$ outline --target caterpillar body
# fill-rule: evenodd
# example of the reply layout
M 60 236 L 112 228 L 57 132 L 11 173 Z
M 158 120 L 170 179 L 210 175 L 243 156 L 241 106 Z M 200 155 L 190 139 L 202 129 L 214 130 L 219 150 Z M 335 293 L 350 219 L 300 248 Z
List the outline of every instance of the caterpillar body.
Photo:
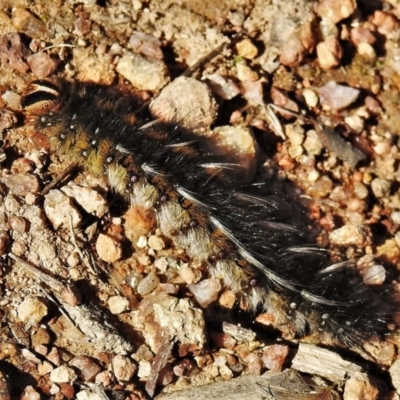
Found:
M 164 124 L 158 121 L 140 121 L 104 87 L 79 82 L 40 80 L 31 83 L 22 99 L 22 104 L 27 114 L 27 119 L 38 130 L 46 132 L 53 150 L 68 157 L 72 163 L 77 163 L 94 175 L 103 178 L 114 191 L 124 196 L 130 204 L 146 213 L 153 213 L 162 234 L 170 238 L 176 247 L 184 248 L 189 257 L 206 265 L 211 276 L 221 280 L 225 287 L 230 288 L 253 311 L 260 309 L 268 312 L 275 327 L 282 331 L 285 337 L 308 337 L 319 342 L 354 348 L 360 348 L 364 340 L 373 335 L 387 333 L 392 309 L 381 301 L 379 294 L 363 283 L 360 277 L 342 263 L 333 265 L 321 249 L 308 243 L 303 234 L 289 224 L 286 217 L 275 200 L 235 187 L 234 174 L 221 163 L 208 160 L 195 137 L 177 124 Z

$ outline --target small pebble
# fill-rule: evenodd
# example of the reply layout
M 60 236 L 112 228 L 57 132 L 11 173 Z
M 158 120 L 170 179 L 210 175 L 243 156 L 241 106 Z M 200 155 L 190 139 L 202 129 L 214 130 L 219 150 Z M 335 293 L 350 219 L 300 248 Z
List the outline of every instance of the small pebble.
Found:
M 95 378 L 95 383 L 104 387 L 109 387 L 113 382 L 113 377 L 110 371 L 101 371 Z
M 390 216 L 390 217 L 394 223 L 400 225 L 400 211 L 393 211 Z
M 239 62 L 236 66 L 237 72 L 237 76 L 240 81 L 249 81 L 253 82 L 259 79 L 258 73 L 254 71 L 248 66 L 243 62 Z
M 41 299 L 34 297 L 28 297 L 19 305 L 17 311 L 19 320 L 25 323 L 30 326 L 33 326 L 39 323 L 48 313 L 48 309 Z
M 153 59 L 147 59 L 140 55 L 130 52 L 126 52 L 120 59 L 116 67 L 117 72 L 129 81 L 132 85 L 141 90 L 159 91 L 160 90 L 169 83 L 169 79 L 167 67 L 162 61 Z
M 7 175 L 1 178 L 1 182 L 5 184 L 14 194 L 25 197 L 28 193 L 32 193 L 37 194 L 40 189 L 40 185 L 38 179 L 33 175 L 27 173 L 25 174 L 19 174 Z
M 71 225 L 75 228 L 79 227 L 82 220 L 82 216 L 76 207 L 72 203 L 71 199 L 59 190 L 52 189 L 45 197 L 44 204 L 44 208 L 46 215 L 52 224 L 55 230 L 61 227 L 70 227 Z
M 100 218 L 104 216 L 108 210 L 108 206 L 106 200 L 95 190 L 89 187 L 75 184 L 71 184 L 65 186 L 61 189 L 63 193 L 70 197 L 74 198 L 79 205 L 88 213 L 96 216 Z
M 347 224 L 342 227 L 338 229 L 333 230 L 329 235 L 330 242 L 334 245 L 347 247 L 350 246 L 359 246 L 363 244 L 365 239 L 365 236 L 361 229 L 357 226 L 352 224 Z
M 42 39 L 47 36 L 47 29 L 45 23 L 41 20 L 36 17 L 30 12 L 23 8 L 15 8 L 12 12 L 12 22 L 17 31 L 23 33 L 29 37 L 38 39 Z
M 364 119 L 357 115 L 353 115 L 349 116 L 344 118 L 346 119 L 344 119 L 347 125 L 357 133 L 361 133 L 364 128 Z
M 364 42 L 361 42 L 357 47 L 357 53 L 361 56 L 367 60 L 372 61 L 376 59 L 376 52 L 372 45 L 368 43 Z
M 145 380 L 150 376 L 151 370 L 151 362 L 150 362 L 146 360 L 140 360 L 139 363 L 137 375 L 140 379 L 144 379 Z
M 325 85 L 315 89 L 319 93 L 321 105 L 326 106 L 334 110 L 341 110 L 347 107 L 355 101 L 358 97 L 360 93 L 360 90 L 351 87 L 338 84 L 334 81 L 328 81 Z
M 162 237 L 155 235 L 151 235 L 148 240 L 148 245 L 150 248 L 154 250 L 159 251 L 163 250 L 165 247 L 165 242 Z
M 105 261 L 110 263 L 114 262 L 118 260 L 122 257 L 122 248 L 121 243 L 117 242 L 112 238 L 104 234 L 100 234 L 96 242 L 96 250 L 100 258 Z
M 377 198 L 387 197 L 390 193 L 391 184 L 388 180 L 380 178 L 376 178 L 371 181 L 371 188 L 374 194 Z
M 221 284 L 219 280 L 210 278 L 211 279 L 206 279 L 196 284 L 188 285 L 188 289 L 192 292 L 196 300 L 202 307 L 206 307 L 217 299 L 219 293 L 221 289 Z
M 69 365 L 77 369 L 78 371 L 78 377 L 84 382 L 93 382 L 96 376 L 101 370 L 101 368 L 94 360 L 87 356 L 83 355 L 79 355 L 74 357 L 70 362 L 69 360 Z
M 108 305 L 111 313 L 114 314 L 118 314 L 122 313 L 127 310 L 128 310 L 129 306 L 129 301 L 125 297 L 119 296 L 111 296 L 108 300 Z
M 281 371 L 286 360 L 286 358 L 289 352 L 289 348 L 287 346 L 277 345 L 272 345 L 267 348 L 263 353 L 262 360 L 266 368 L 272 371 L 278 372 Z
M 159 60 L 163 60 L 163 53 L 161 49 L 161 44 L 160 40 L 153 36 L 138 31 L 134 31 L 130 38 L 128 43 L 128 47 L 132 48 L 135 53 L 139 53 L 151 58 Z
M 129 382 L 136 372 L 137 371 L 137 367 L 130 358 L 121 355 L 117 355 L 111 361 L 112 365 L 112 369 L 116 379 L 121 382 Z
M 69 383 L 75 381 L 77 377 L 73 369 L 68 367 L 64 365 L 61 365 L 61 366 L 54 369 L 50 374 L 50 380 L 55 383 Z
M 218 74 L 211 74 L 206 76 L 209 82 L 209 85 L 213 93 L 219 97 L 225 100 L 230 100 L 232 99 L 241 93 L 240 88 L 236 83 L 229 79 L 225 79 L 225 78 Z
M 302 93 L 304 97 L 305 101 L 308 106 L 308 107 L 313 108 L 317 106 L 319 99 L 317 94 L 313 90 L 309 89 L 304 89 Z
M 256 46 L 252 43 L 250 39 L 244 39 L 236 44 L 236 48 L 239 56 L 248 59 L 254 59 L 257 55 L 258 51 Z
M 54 368 L 52 364 L 51 363 L 47 361 L 43 361 L 43 363 L 39 364 L 38 367 L 38 372 L 40 376 L 43 376 L 51 372 Z
M 316 8 L 316 12 L 322 19 L 326 19 L 330 21 L 335 24 L 350 16 L 355 11 L 356 7 L 356 2 L 353 0 L 320 0 Z
M 31 69 L 33 74 L 39 79 L 43 79 L 49 76 L 56 70 L 58 63 L 54 60 L 47 54 L 43 52 L 39 52 L 34 54 L 27 57 L 27 61 Z
M 317 44 L 316 49 L 318 61 L 322 69 L 329 69 L 339 66 L 343 53 L 342 47 L 338 41 L 334 38 L 329 38 L 324 41 Z
M 41 400 L 42 397 L 41 396 L 31 385 L 29 385 L 25 387 L 19 398 L 19 400 Z M 5 400 L 8 400 L 6 397 Z
M 137 287 L 137 292 L 141 295 L 143 296 L 148 294 L 152 292 L 152 291 L 156 289 L 160 282 L 158 277 L 155 275 L 150 273 L 140 281 Z
M 368 285 L 382 285 L 386 278 L 386 272 L 385 268 L 381 265 L 376 264 L 368 268 L 365 273 L 364 271 L 363 279 L 364 283 Z

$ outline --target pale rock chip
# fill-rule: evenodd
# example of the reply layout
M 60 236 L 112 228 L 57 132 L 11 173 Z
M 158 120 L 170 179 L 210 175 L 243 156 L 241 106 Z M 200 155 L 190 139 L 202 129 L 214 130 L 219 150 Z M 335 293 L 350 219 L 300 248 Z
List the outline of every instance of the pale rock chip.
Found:
M 168 69 L 163 61 L 152 59 L 148 59 L 132 52 L 126 52 L 120 59 L 116 67 L 117 72 L 125 78 L 134 86 L 141 90 L 159 91 L 160 90 L 169 83 L 170 79 L 168 75 Z
M 137 371 L 137 367 L 129 357 L 124 356 L 120 355 L 116 355 L 111 362 L 114 375 L 117 380 L 121 382 L 129 382 L 136 372 Z
M 338 111 L 343 109 L 347 107 L 355 101 L 358 97 L 360 93 L 360 90 L 351 87 L 338 84 L 334 81 L 328 81 L 325 85 L 315 89 L 318 93 L 320 97 L 320 102 L 322 106 L 326 106 L 334 110 Z
M 332 244 L 345 247 L 350 246 L 359 246 L 363 244 L 365 239 L 365 235 L 360 227 L 352 224 L 347 224 L 342 227 L 334 230 L 329 234 L 329 238 Z
M 64 365 L 61 365 L 61 366 L 54 369 L 50 374 L 50 380 L 55 383 L 69 383 L 74 381 L 78 378 L 77 377 L 73 369 Z
M 108 206 L 106 200 L 95 190 L 89 187 L 79 185 L 75 184 L 71 184 L 63 187 L 61 191 L 68 196 L 74 198 L 79 205 L 87 212 L 100 218 L 104 216 L 108 210 Z
M 125 297 L 119 296 L 111 296 L 108 300 L 108 305 L 111 313 L 114 314 L 119 314 L 125 311 L 129 308 L 129 301 Z
M 100 234 L 97 239 L 96 244 L 96 250 L 99 256 L 102 260 L 110 263 L 114 262 L 118 260 L 122 257 L 122 247 L 120 243 L 116 241 L 112 238 L 104 234 Z
M 39 323 L 48 313 L 48 309 L 41 299 L 34 297 L 27 297 L 18 307 L 17 312 L 19 320 L 29 325 L 29 326 L 33 326 Z
M 179 77 L 165 87 L 162 91 L 160 95 L 151 102 L 149 108 L 152 115 L 156 118 L 168 123 L 170 122 L 179 123 L 184 127 L 200 134 L 204 132 L 208 132 L 210 126 L 215 120 L 217 113 L 217 104 L 210 90 L 206 84 L 195 79 L 186 77 Z
M 221 289 L 221 284 L 219 280 L 211 278 L 200 281 L 200 282 L 196 284 L 192 284 L 188 285 L 188 289 L 192 292 L 196 300 L 202 307 L 206 307 L 217 299 L 219 293 Z
M 75 228 L 79 227 L 82 221 L 82 217 L 79 211 L 73 204 L 71 199 L 59 190 L 53 189 L 45 196 L 44 205 L 44 210 L 48 218 L 55 229 L 62 227 L 70 227 L 71 225 Z

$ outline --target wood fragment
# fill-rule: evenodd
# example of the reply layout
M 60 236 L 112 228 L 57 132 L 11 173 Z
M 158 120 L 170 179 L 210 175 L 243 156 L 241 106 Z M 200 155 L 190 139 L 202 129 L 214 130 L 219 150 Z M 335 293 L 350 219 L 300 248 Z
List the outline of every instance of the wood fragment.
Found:
M 293 368 L 302 372 L 322 376 L 333 382 L 343 381 L 354 374 L 362 371 L 361 367 L 355 364 L 345 360 L 338 354 L 326 349 L 307 343 L 300 343 L 299 348 L 292 362 L 292 366 Z

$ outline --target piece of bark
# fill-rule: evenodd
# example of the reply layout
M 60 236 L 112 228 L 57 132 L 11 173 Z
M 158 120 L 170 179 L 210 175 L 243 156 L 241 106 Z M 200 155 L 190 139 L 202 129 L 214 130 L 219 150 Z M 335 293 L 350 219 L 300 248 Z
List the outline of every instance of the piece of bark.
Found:
M 344 380 L 348 378 L 354 374 L 362 371 L 361 367 L 343 359 L 336 353 L 326 349 L 321 348 L 311 344 L 305 343 L 300 343 L 299 348 L 292 362 L 292 368 L 305 373 L 323 376 L 333 382 Z

